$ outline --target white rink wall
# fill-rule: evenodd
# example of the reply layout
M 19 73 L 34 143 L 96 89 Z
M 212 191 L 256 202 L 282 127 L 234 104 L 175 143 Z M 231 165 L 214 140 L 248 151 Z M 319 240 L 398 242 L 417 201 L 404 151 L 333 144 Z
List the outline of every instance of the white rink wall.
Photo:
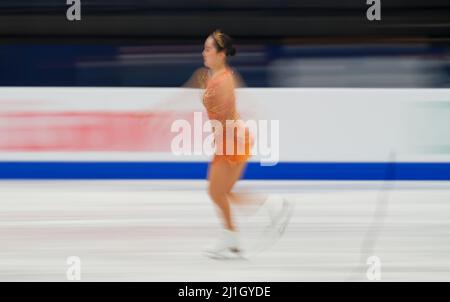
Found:
M 243 113 L 243 120 L 247 117 L 280 121 L 280 161 L 385 161 L 390 151 L 397 152 L 397 160 L 414 161 L 449 161 L 450 152 L 432 152 L 450 146 L 450 89 L 346 89 L 324 88 L 317 89 L 293 88 L 244 88 L 237 91 L 239 107 Z M 44 123 L 46 119 L 39 120 L 39 114 L 50 112 L 54 114 L 73 113 L 131 113 L 150 110 L 156 114 L 169 111 L 187 114 L 194 111 L 203 111 L 200 100 L 201 91 L 195 89 L 173 88 L 19 88 L 0 88 L 0 130 L 3 137 L 0 146 L 0 160 L 6 160 L 16 158 L 6 150 L 8 129 L 14 122 L 16 127 Z M 81 158 L 86 159 L 115 158 L 122 159 L 134 157 L 133 150 L 126 151 L 108 155 L 101 150 L 80 150 L 76 152 L 54 149 L 34 152 L 24 147 L 14 152 L 17 158 L 38 159 L 45 153 L 60 153 L 56 156 L 61 159 Z M 189 160 L 189 157 L 171 156 L 171 152 L 150 152 L 137 156 L 146 160 L 159 159 Z M 78 119 L 71 119 L 72 127 L 77 127 L 86 123 L 87 117 L 80 115 Z M 11 117 L 12 113 L 34 113 L 33 117 Z M 34 127 L 35 136 L 45 136 L 46 132 Z M 62 118 L 57 122 L 46 120 L 56 125 L 65 126 Z

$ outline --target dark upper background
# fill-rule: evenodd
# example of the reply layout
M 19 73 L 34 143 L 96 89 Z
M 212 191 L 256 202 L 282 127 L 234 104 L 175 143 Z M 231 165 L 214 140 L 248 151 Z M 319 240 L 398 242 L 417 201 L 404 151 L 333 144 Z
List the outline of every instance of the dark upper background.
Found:
M 127 0 L 82 0 L 82 21 L 67 22 L 65 0 L 0 0 L 0 86 L 180 86 L 190 75 L 194 69 L 202 65 L 201 54 L 204 37 L 215 28 L 221 28 L 236 40 L 238 55 L 230 61 L 243 76 L 249 87 L 450 87 L 450 0 L 381 0 L 381 21 L 367 21 L 366 16 L 367 0 L 194 0 Z

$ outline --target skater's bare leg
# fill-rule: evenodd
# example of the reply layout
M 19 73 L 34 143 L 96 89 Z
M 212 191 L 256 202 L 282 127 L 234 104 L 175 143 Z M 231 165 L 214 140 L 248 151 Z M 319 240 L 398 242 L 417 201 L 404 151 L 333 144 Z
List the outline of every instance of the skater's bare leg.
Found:
M 252 192 L 233 192 L 233 188 L 236 183 L 242 176 L 244 170 L 246 166 L 246 163 L 230 163 L 226 161 L 220 161 L 226 163 L 227 163 L 230 168 L 228 172 L 228 179 L 226 183 L 224 183 L 223 188 L 227 193 L 228 201 L 234 205 L 239 206 L 240 210 L 244 213 L 248 215 L 254 214 L 267 198 L 267 194 L 256 193 Z
M 263 205 L 266 195 L 262 194 L 256 194 L 252 192 L 233 192 L 233 188 L 236 183 L 242 176 L 244 170 L 246 166 L 246 163 L 233 163 L 231 167 L 234 167 L 233 171 L 229 175 L 229 180 L 226 187 L 228 199 L 233 205 L 239 206 L 242 210 L 251 214 L 256 211 L 248 208 L 251 206 L 258 208 L 262 203 Z
M 238 179 L 239 179 L 246 164 L 245 162 L 241 163 L 231 163 L 225 160 L 221 160 L 214 162 L 210 165 L 208 173 L 209 186 L 208 191 L 210 197 L 219 208 L 223 219 L 225 228 L 231 231 L 235 231 L 236 229 L 232 219 L 229 197 L 229 193 Z

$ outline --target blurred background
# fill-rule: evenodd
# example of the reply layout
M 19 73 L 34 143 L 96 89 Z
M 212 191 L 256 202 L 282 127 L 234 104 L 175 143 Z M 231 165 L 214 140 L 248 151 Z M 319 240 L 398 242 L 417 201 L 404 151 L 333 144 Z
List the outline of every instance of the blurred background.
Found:
M 197 67 L 202 66 L 201 53 L 205 37 L 217 27 L 234 37 L 239 55 L 230 61 L 243 76 L 249 87 L 450 87 L 450 2 L 443 0 L 393 0 L 381 2 L 381 21 L 368 21 L 365 14 L 370 6 L 364 0 L 229 0 L 225 1 L 193 0 L 133 0 L 123 1 L 99 0 L 81 1 L 81 21 L 67 21 L 66 12 L 69 6 L 60 0 L 0 0 L 0 86 L 117 86 L 176 87 L 182 85 Z

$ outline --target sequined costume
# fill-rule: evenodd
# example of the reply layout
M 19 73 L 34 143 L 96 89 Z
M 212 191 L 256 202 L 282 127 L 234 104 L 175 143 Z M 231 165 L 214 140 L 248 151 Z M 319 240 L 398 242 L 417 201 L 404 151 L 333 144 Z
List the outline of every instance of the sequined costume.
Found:
M 204 86 L 205 90 L 203 96 L 203 102 L 209 119 L 219 121 L 222 126 L 222 131 L 215 131 L 215 142 L 216 150 L 213 161 L 226 160 L 233 163 L 240 162 L 246 162 L 251 155 L 251 147 L 253 144 L 253 138 L 249 129 L 245 126 L 236 109 L 235 86 L 233 74 L 232 70 L 226 68 L 211 77 L 205 74 L 204 79 Z M 234 148 L 227 150 L 227 144 L 234 144 Z M 229 137 L 227 139 L 227 132 Z

